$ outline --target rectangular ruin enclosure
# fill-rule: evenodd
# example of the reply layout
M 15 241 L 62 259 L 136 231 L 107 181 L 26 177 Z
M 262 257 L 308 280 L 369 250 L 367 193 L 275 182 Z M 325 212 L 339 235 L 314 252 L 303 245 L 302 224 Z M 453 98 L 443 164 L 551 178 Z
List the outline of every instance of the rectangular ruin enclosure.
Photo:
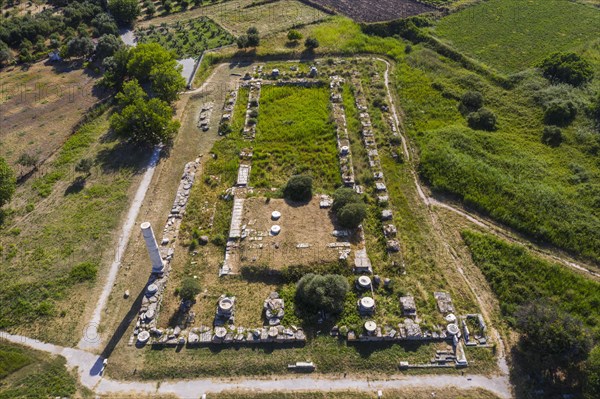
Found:
M 338 12 L 360 22 L 380 22 L 403 18 L 429 12 L 435 11 L 434 7 L 427 5 L 415 0 L 379 0 L 375 1 L 371 0 L 310 0 L 313 2 Z
M 331 192 L 341 184 L 335 127 L 333 123 L 330 108 L 329 89 L 325 86 L 319 87 L 277 86 L 264 84 L 261 90 L 260 103 L 258 111 L 256 136 L 253 145 L 252 170 L 250 176 L 250 186 L 262 188 L 283 187 L 291 176 L 297 174 L 307 174 L 313 177 L 315 191 Z
M 239 254 L 232 265 L 239 271 L 241 267 L 250 265 L 265 266 L 274 269 L 281 269 L 287 266 L 296 265 L 308 265 L 318 263 L 337 262 L 341 252 L 352 250 L 351 255 L 358 247 L 358 239 L 353 236 L 346 236 L 344 231 L 337 230 L 330 217 L 329 210 L 320 208 L 319 197 L 314 197 L 310 203 L 300 205 L 288 203 L 282 199 L 249 198 L 245 200 L 243 213 L 242 224 L 245 228 L 245 236 L 240 243 Z M 281 217 L 277 220 L 272 220 L 273 211 L 281 212 Z M 276 225 L 280 227 L 279 233 L 274 235 L 271 230 Z

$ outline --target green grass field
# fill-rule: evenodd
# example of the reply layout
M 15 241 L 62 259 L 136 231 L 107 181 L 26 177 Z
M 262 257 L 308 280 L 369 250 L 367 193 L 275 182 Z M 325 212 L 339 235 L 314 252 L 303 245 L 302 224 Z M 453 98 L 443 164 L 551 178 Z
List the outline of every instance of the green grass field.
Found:
M 258 187 L 282 187 L 291 176 L 297 174 L 308 174 L 312 176 L 316 190 L 330 192 L 341 184 L 338 162 L 335 129 L 330 119 L 329 92 L 326 87 L 314 88 L 282 87 L 266 85 L 262 87 L 256 137 L 253 145 L 254 149 L 251 176 L 251 185 Z
M 437 36 L 448 41 L 461 51 L 505 73 L 512 73 L 530 67 L 551 52 L 573 49 L 600 36 L 600 9 L 567 0 L 489 0 L 442 18 L 432 32 Z
M 0 341 L 0 399 L 20 398 L 65 397 L 72 397 L 77 391 L 77 378 L 65 369 L 65 359 L 61 357 L 54 357 L 19 346 Z
M 162 26 L 156 26 L 152 25 L 148 27 L 136 30 L 136 36 L 141 43 L 155 42 L 161 44 L 164 48 L 174 51 L 178 58 L 197 57 L 205 50 L 227 45 L 233 43 L 234 37 L 228 32 L 207 17 L 201 17 L 193 20 L 177 22 L 171 25 Z

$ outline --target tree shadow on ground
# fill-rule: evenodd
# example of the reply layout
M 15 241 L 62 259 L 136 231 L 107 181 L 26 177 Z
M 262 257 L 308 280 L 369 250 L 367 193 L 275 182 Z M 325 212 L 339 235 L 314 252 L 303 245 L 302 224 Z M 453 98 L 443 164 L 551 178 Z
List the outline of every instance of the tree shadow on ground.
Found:
M 83 176 L 78 176 L 78 177 L 74 179 L 72 183 L 67 187 L 64 193 L 64 196 L 66 196 L 79 193 L 80 192 L 85 188 L 86 182 L 86 178 Z
M 95 162 L 101 168 L 104 173 L 113 173 L 123 169 L 131 170 L 135 174 L 141 173 L 145 170 L 152 153 L 152 147 L 148 146 L 138 145 L 128 142 L 122 141 L 110 148 L 103 149 L 97 154 Z M 111 137 L 105 137 L 106 141 Z

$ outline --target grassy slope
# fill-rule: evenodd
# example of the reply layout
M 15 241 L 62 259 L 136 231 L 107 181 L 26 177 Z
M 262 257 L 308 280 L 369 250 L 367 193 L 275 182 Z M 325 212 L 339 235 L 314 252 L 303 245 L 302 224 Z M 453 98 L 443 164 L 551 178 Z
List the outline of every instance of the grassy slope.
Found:
M 514 72 L 531 66 L 553 51 L 564 51 L 581 45 L 593 38 L 600 36 L 600 9 L 566 0 L 489 0 L 443 18 L 436 27 L 434 34 L 449 41 L 460 50 L 503 72 Z
M 470 250 L 475 264 L 481 269 L 500 302 L 503 314 L 510 320 L 519 306 L 541 298 L 548 299 L 572 315 L 581 319 L 586 325 L 594 330 L 596 336 L 600 335 L 600 315 L 597 310 L 600 305 L 600 284 L 581 275 L 559 265 L 550 263 L 532 255 L 522 246 L 512 245 L 489 235 L 465 231 L 462 235 Z
M 251 174 L 251 184 L 258 187 L 282 187 L 289 177 L 295 174 L 308 174 L 312 176 L 317 191 L 331 191 L 341 184 L 338 163 L 335 130 L 330 119 L 328 88 L 303 88 L 264 86 L 261 92 L 260 105 Z
M 0 398 L 31 398 L 54 397 L 72 397 L 77 391 L 77 378 L 65 369 L 65 359 L 61 357 L 49 357 L 45 354 L 24 348 L 16 345 L 0 342 Z M 86 395 L 88 392 L 79 392 L 80 395 Z
M 113 237 L 111 233 L 118 225 L 121 214 L 128 202 L 128 190 L 141 160 L 146 157 L 105 137 L 108 126 L 108 115 L 103 115 L 84 126 L 66 142 L 55 159 L 50 164 L 44 174 L 19 188 L 17 195 L 32 205 L 32 209 L 25 216 L 19 210 L 0 233 L 0 238 L 3 260 L 0 278 L 5 284 L 0 294 L 0 328 L 18 328 L 31 334 L 44 334 L 43 339 L 68 344 L 77 339 L 75 331 L 87 301 L 86 295 L 81 294 L 91 288 L 95 275 L 91 273 L 89 281 L 80 282 L 69 276 L 72 268 L 83 262 L 91 262 L 95 267 L 99 268 Z M 83 188 L 73 184 L 81 174 L 74 171 L 76 163 L 83 158 L 94 158 L 95 165 Z M 19 217 L 28 217 L 25 221 L 8 230 Z

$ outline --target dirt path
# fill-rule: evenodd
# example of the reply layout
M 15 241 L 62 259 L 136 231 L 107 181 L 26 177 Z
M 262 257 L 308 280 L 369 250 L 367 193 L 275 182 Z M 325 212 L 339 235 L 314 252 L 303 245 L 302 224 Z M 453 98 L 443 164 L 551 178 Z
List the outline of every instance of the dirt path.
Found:
M 148 190 L 158 162 L 161 148 L 156 146 L 151 156 L 137 191 L 128 211 L 125 221 L 124 221 L 113 261 L 111 265 L 101 293 L 93 313 L 84 330 L 83 335 L 78 345 L 79 348 L 90 350 L 97 349 L 102 341 L 98 328 L 100 324 L 102 313 L 114 285 L 121 262 L 131 236 L 140 208 Z
M 470 389 L 481 388 L 489 391 L 502 398 L 511 398 L 510 386 L 506 377 L 487 377 L 479 375 L 422 375 L 414 376 L 394 375 L 385 380 L 373 380 L 353 377 L 341 378 L 318 376 L 311 376 L 259 379 L 199 379 L 180 381 L 169 381 L 158 384 L 154 382 L 124 382 L 102 377 L 103 358 L 83 350 L 58 346 L 20 336 L 0 332 L 0 338 L 16 344 L 23 345 L 33 349 L 65 357 L 68 367 L 77 370 L 82 385 L 98 394 L 123 394 L 127 393 L 154 394 L 158 396 L 170 394 L 184 398 L 198 398 L 204 393 L 216 393 L 235 390 L 251 390 L 255 392 L 265 392 L 282 391 L 291 392 L 314 391 L 341 391 L 356 390 L 366 392 L 380 390 L 404 388 L 437 389 L 447 388 Z

